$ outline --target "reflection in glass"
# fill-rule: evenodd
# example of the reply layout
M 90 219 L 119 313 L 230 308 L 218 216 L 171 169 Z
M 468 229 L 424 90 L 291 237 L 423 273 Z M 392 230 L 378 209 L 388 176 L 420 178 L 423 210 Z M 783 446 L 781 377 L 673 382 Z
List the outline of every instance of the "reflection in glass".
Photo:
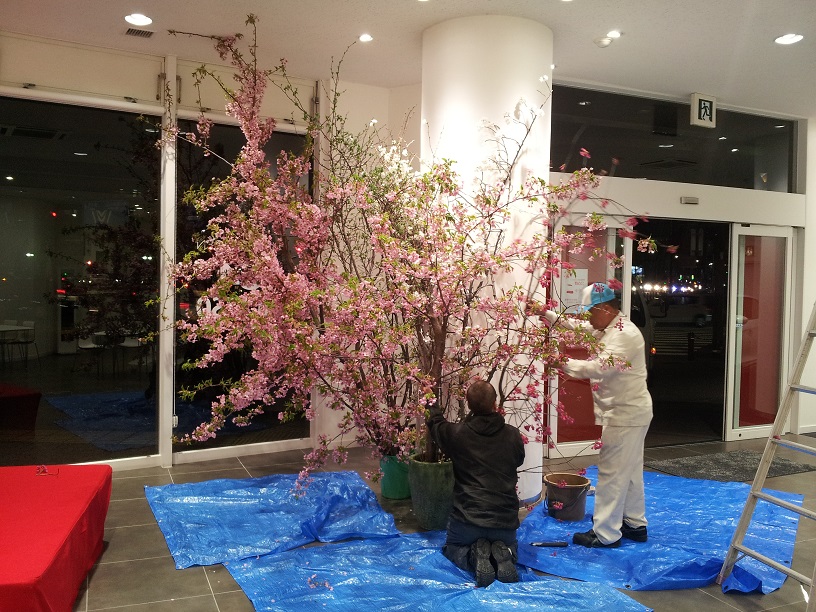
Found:
M 585 165 L 593 167 L 597 173 L 624 177 L 782 192 L 792 192 L 795 122 L 718 109 L 715 129 L 689 125 L 690 106 L 686 104 L 580 89 L 558 85 L 553 87 L 551 163 L 551 171 L 571 172 Z M 582 156 L 581 149 L 588 151 L 591 157 Z
M 739 267 L 736 312 L 736 347 L 737 362 L 734 421 L 733 427 L 771 424 L 775 420 L 780 394 L 780 366 L 781 362 L 785 267 L 785 238 L 781 237 L 745 235 L 739 238 Z
M 245 140 L 240 128 L 216 124 L 210 132 L 210 145 L 216 155 L 205 155 L 200 148 L 180 140 L 178 148 L 178 163 L 177 258 L 181 258 L 195 246 L 198 235 L 206 229 L 207 221 L 219 211 L 210 211 L 206 214 L 197 213 L 193 204 L 183 198 L 188 189 L 209 185 L 211 181 L 226 178 L 231 170 L 226 160 L 235 160 Z M 224 391 L 220 381 L 237 379 L 246 371 L 255 366 L 249 346 L 231 352 L 220 362 L 204 369 L 185 367 L 183 363 L 192 363 L 206 353 L 207 346 L 203 340 L 193 343 L 177 338 L 176 392 L 189 390 L 209 380 L 213 383 L 198 391 L 192 399 L 177 395 L 175 406 L 178 425 L 174 430 L 174 435 L 181 437 L 209 418 L 211 403 Z M 309 437 L 309 425 L 304 416 L 284 424 L 278 417 L 287 398 L 282 398 L 280 408 L 268 407 L 247 426 L 239 427 L 230 422 L 214 439 L 190 444 L 176 444 L 175 451 Z M 264 149 L 274 172 L 275 160 L 281 151 L 300 153 L 304 150 L 305 138 L 299 135 L 276 132 Z M 179 317 L 195 317 L 197 308 L 206 307 L 198 302 L 204 287 L 179 287 Z M 190 121 L 179 121 L 181 131 L 195 132 L 195 124 Z
M 0 188 L 0 239 L 3 245 L 0 275 L 0 320 L 30 323 L 37 352 L 4 351 L 0 366 L 0 430 L 3 465 L 89 462 L 157 453 L 156 404 L 145 394 L 156 385 L 151 377 L 153 354 L 152 335 L 157 329 L 157 308 L 146 303 L 157 295 L 159 252 L 157 234 L 159 178 L 159 151 L 155 146 L 156 136 L 136 114 L 0 97 L 0 165 L 4 170 Z M 14 339 L 6 332 L 0 342 Z

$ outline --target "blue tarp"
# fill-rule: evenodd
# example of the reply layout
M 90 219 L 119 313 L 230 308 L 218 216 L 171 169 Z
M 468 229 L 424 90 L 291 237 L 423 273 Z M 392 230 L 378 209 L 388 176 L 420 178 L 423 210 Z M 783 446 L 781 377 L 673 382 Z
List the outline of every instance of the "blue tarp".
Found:
M 145 487 L 145 494 L 169 547 L 178 569 L 199 565 L 207 565 L 292 549 L 315 541 L 330 542 L 353 538 L 372 538 L 398 535 L 392 515 L 382 510 L 374 493 L 355 471 L 316 473 L 304 496 L 296 497 L 292 494 L 297 475 L 288 474 L 246 479 L 222 479 L 196 483 Z
M 593 497 L 588 497 L 585 520 L 578 522 L 565 522 L 549 517 L 544 503 L 537 506 L 523 521 L 518 533 L 520 563 L 550 574 L 635 590 L 660 590 L 694 588 L 712 584 L 720 570 L 750 489 L 750 485 L 683 478 L 646 472 L 645 483 L 649 539 L 647 543 L 637 543 L 624 539 L 622 547 L 615 549 L 591 549 L 571 545 L 566 548 L 535 548 L 528 543 L 538 541 L 571 541 L 572 535 L 592 528 Z M 788 566 L 792 559 L 799 515 L 759 500 L 744 544 Z M 723 585 L 723 591 L 761 592 L 768 593 L 780 587 L 785 578 L 783 574 L 749 558 L 740 561 Z M 781 499 L 801 504 L 803 496 L 788 493 L 770 492 Z M 597 477 L 597 468 L 591 467 L 586 475 L 594 483 Z
M 466 611 L 499 608 L 518 610 L 558 611 L 641 612 L 649 609 L 609 586 L 537 576 L 529 570 L 520 570 L 520 583 L 506 584 L 495 582 L 487 588 L 476 589 L 473 575 L 461 570 L 443 556 L 440 551 L 445 535 L 443 531 L 420 534 L 406 534 L 397 538 L 377 539 L 311 547 L 225 564 L 258 611 L 323 610 L 375 610 L 423 612 L 428 611 Z

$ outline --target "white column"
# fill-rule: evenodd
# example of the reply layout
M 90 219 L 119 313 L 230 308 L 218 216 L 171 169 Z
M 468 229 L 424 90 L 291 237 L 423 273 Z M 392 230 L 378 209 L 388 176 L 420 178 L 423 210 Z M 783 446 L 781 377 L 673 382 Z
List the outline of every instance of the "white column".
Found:
M 176 142 L 164 138 L 162 142 L 161 159 L 160 232 L 162 239 L 162 253 L 159 282 L 161 311 L 157 353 L 153 357 L 158 360 L 157 378 L 158 392 L 158 429 L 159 453 L 162 467 L 170 467 L 172 463 L 172 450 L 173 418 L 175 399 L 175 327 L 165 322 L 176 320 L 176 299 L 171 267 L 175 262 L 176 239 Z M 166 95 L 170 96 L 162 119 L 164 127 L 175 126 L 177 118 L 177 68 L 175 56 L 167 56 L 165 60 L 165 78 L 168 85 Z
M 505 115 L 514 113 L 521 98 L 534 107 L 545 105 L 545 114 L 538 118 L 527 142 L 515 179 L 515 184 L 529 173 L 548 178 L 550 139 L 549 88 L 552 59 L 552 31 L 542 24 L 528 19 L 500 16 L 476 16 L 447 21 L 430 28 L 423 33 L 422 122 L 421 154 L 423 161 L 445 158 L 457 161 L 454 168 L 464 178 L 466 187 L 479 166 L 495 151 L 486 140 L 488 133 L 481 127 L 484 120 L 505 126 Z M 521 499 L 526 502 L 539 499 L 542 489 L 542 443 L 531 442 L 526 448 L 526 459 L 521 469 L 519 483 Z M 519 215 L 514 221 L 510 238 L 523 234 L 527 227 L 524 217 Z

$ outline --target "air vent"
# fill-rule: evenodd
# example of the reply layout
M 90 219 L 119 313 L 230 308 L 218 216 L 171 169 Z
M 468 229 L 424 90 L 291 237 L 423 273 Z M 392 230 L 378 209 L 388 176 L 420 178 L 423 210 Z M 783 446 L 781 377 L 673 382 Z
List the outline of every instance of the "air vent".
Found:
M 147 30 L 132 28 L 128 28 L 125 33 L 126 35 L 143 38 L 150 38 L 155 32 Z
M 45 140 L 61 140 L 65 138 L 67 134 L 59 130 L 30 127 L 26 127 L 6 125 L 0 125 L 0 136 L 11 137 L 9 136 L 31 138 Z
M 672 169 L 697 165 L 696 161 L 680 159 L 664 159 L 641 163 L 640 166 L 645 168 L 656 169 Z

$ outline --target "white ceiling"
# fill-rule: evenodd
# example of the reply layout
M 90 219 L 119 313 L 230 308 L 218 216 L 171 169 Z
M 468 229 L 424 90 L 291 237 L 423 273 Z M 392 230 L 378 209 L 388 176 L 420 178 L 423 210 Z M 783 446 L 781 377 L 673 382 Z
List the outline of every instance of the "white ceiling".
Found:
M 816 118 L 816 0 L 533 0 L 253 0 L 1 0 L 0 5 L 0 30 L 131 51 L 221 63 L 207 39 L 168 35 L 170 29 L 220 36 L 248 30 L 243 26 L 247 13 L 259 15 L 259 54 L 265 67 L 273 67 L 280 58 L 287 58 L 291 75 L 306 78 L 327 78 L 332 57 L 337 58 L 364 30 L 375 38 L 370 44 L 357 43 L 347 55 L 341 77 L 352 82 L 391 87 L 420 83 L 422 30 L 450 18 L 483 14 L 499 14 L 529 18 L 547 24 L 554 32 L 555 82 L 685 101 L 693 91 L 715 96 L 720 107 L 792 118 Z M 151 38 L 125 36 L 128 25 L 123 18 L 129 12 L 141 12 L 153 18 Z M 607 48 L 598 48 L 592 41 L 617 28 L 624 34 Z M 786 33 L 804 34 L 804 40 L 792 46 L 774 45 L 773 38 Z

